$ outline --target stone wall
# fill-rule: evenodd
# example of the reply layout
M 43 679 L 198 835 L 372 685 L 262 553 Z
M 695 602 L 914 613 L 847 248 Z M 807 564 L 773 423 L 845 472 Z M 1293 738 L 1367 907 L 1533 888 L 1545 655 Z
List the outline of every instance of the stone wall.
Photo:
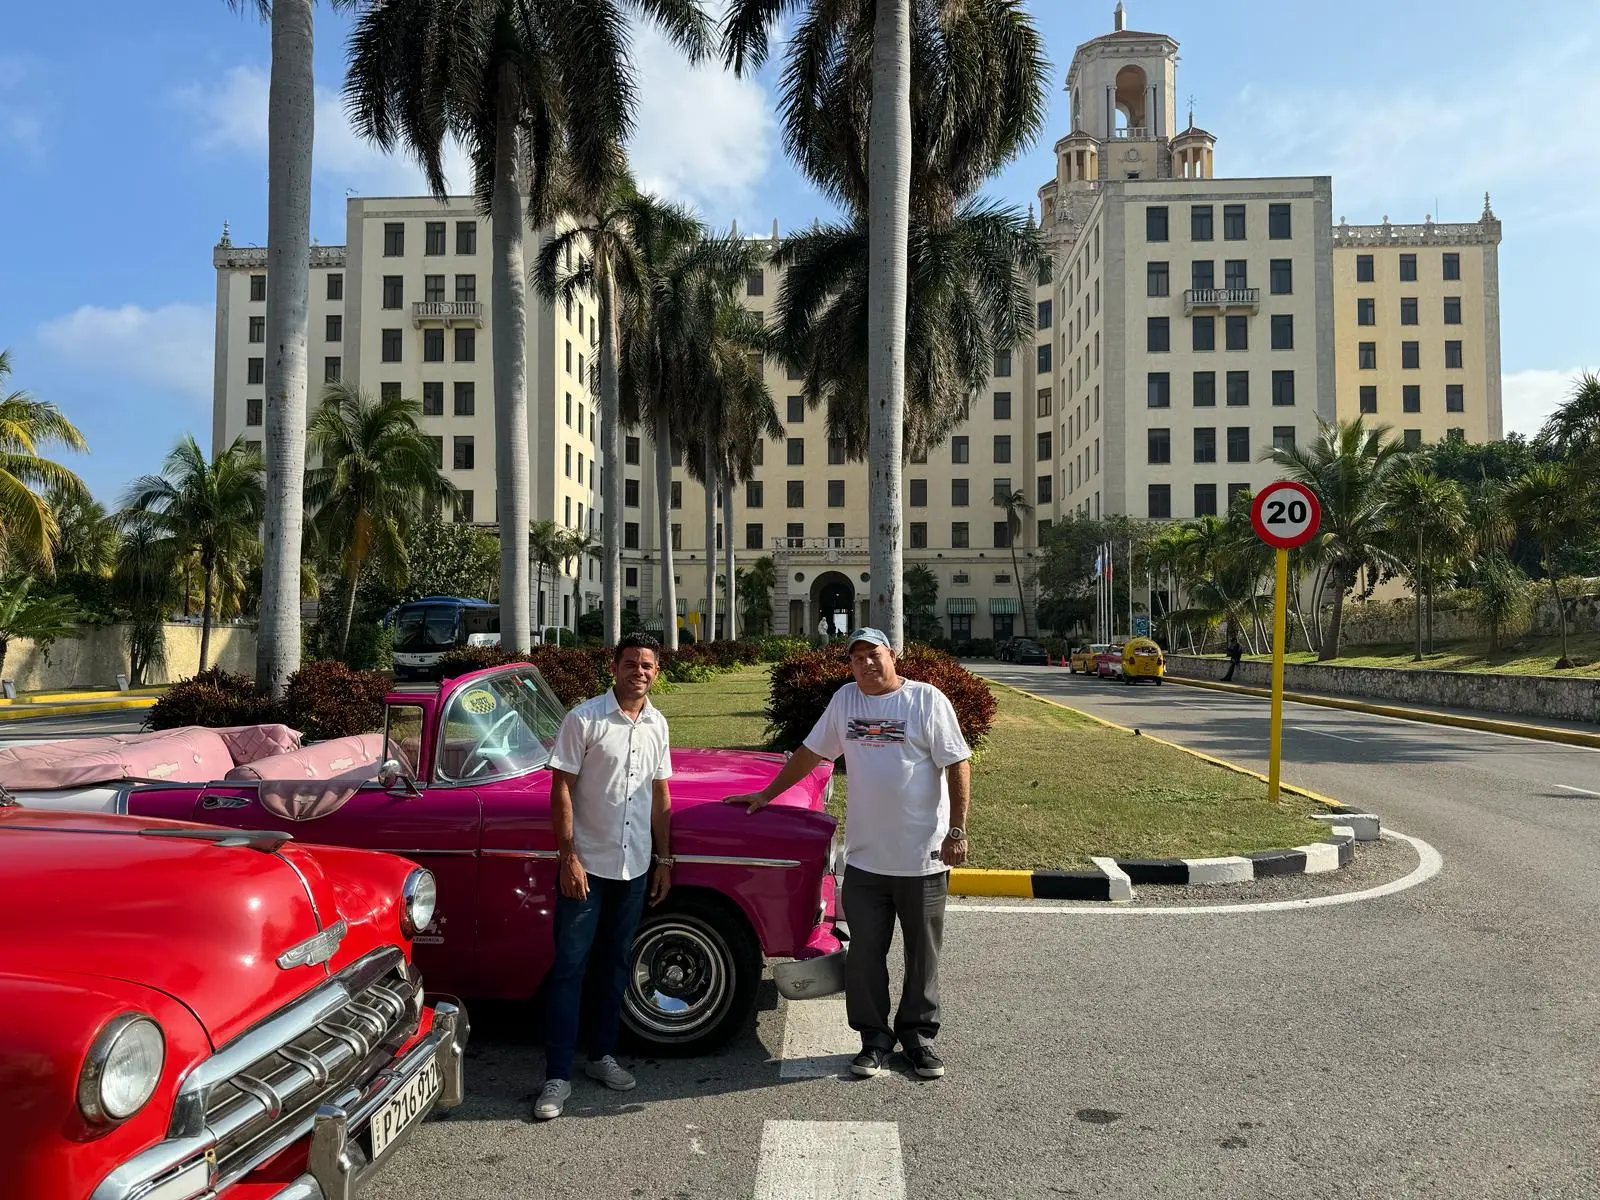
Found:
M 127 625 L 85 628 L 80 638 L 60 639 L 43 651 L 27 639 L 14 639 L 9 643 L 1 675 L 14 682 L 18 693 L 116 686 L 116 675 L 128 672 Z M 221 665 L 225 670 L 254 676 L 256 641 L 252 626 L 223 624 L 212 628 L 208 665 Z M 162 683 L 195 675 L 198 669 L 201 630 L 199 624 L 173 623 L 166 625 L 166 664 L 164 672 L 156 672 L 146 683 Z
M 1600 678 L 1541 676 L 1296 664 L 1285 665 L 1285 690 L 1438 707 L 1466 709 L 1536 718 L 1600 722 Z M 1227 660 L 1167 654 L 1167 673 L 1175 677 L 1220 680 L 1228 665 Z M 1270 687 L 1270 662 L 1242 660 L 1232 682 L 1255 687 Z
M 1414 602 L 1408 597 L 1402 600 L 1361 603 L 1346 602 L 1341 646 L 1411 645 L 1415 638 Z M 1436 608 L 1433 621 L 1435 641 L 1482 639 L 1487 635 L 1466 609 L 1441 610 Z M 1569 633 L 1600 633 L 1600 592 L 1563 597 Z M 1555 636 L 1558 631 L 1554 602 L 1547 583 L 1541 583 L 1539 600 L 1525 629 L 1510 637 L 1530 633 L 1540 636 Z M 1291 647 L 1297 649 L 1306 649 L 1297 624 L 1291 617 Z

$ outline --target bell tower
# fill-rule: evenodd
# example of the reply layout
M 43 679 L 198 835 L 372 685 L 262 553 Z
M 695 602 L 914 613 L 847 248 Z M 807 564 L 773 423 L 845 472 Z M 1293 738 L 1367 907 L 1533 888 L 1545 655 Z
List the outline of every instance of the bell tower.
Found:
M 1067 76 L 1075 132 L 1081 130 L 1098 140 L 1159 141 L 1172 137 L 1176 131 L 1176 81 L 1177 43 L 1165 34 L 1137 32 L 1128 28 L 1126 7 L 1120 0 L 1114 13 L 1114 31 L 1078 46 Z

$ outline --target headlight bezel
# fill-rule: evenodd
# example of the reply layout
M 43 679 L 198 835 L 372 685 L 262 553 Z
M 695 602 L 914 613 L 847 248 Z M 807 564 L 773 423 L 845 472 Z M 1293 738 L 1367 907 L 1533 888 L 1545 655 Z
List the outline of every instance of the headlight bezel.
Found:
M 108 1020 L 97 1033 L 85 1055 L 77 1086 L 77 1100 L 80 1113 L 94 1127 L 107 1128 L 129 1120 L 143 1110 L 154 1095 L 165 1069 L 166 1036 L 159 1023 L 150 1014 L 130 1010 Z M 108 1101 L 104 1091 L 115 1052 L 124 1037 L 137 1036 L 145 1026 L 154 1033 L 156 1041 L 155 1067 L 137 1103 L 121 1112 Z
M 400 919 L 402 931 L 409 940 L 431 924 L 437 909 L 437 884 L 434 874 L 425 868 L 418 867 L 408 874 L 401 891 Z M 417 916 L 420 907 L 426 919 L 419 921 Z

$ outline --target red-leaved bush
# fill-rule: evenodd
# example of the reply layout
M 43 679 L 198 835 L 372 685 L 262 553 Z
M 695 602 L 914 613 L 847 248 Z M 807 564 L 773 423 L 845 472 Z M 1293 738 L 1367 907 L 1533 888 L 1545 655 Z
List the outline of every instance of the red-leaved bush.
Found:
M 568 648 L 549 645 L 536 647 L 528 652 L 511 652 L 495 646 L 458 648 L 440 659 L 441 678 L 448 679 L 489 667 L 527 661 L 536 667 L 562 703 L 569 707 L 595 696 L 612 685 L 610 653 L 603 648 Z
M 305 663 L 289 680 L 275 719 L 301 732 L 306 742 L 345 737 L 381 730 L 384 722 L 385 697 L 390 685 L 385 676 L 379 672 L 354 669 L 337 660 L 316 660 Z
M 769 744 L 774 749 L 790 751 L 799 747 L 823 713 L 834 693 L 851 679 L 846 648 L 841 644 L 794 654 L 774 667 L 767 709 Z M 992 726 L 996 703 L 984 681 L 961 666 L 957 660 L 947 654 L 913 642 L 897 659 L 897 669 L 900 675 L 936 686 L 951 702 L 968 745 L 976 747 Z
M 243 674 L 231 674 L 214 665 L 188 679 L 175 682 L 152 706 L 144 722 L 145 728 L 154 731 L 193 725 L 219 727 L 276 722 L 278 718 L 274 701 L 257 691 L 253 680 Z

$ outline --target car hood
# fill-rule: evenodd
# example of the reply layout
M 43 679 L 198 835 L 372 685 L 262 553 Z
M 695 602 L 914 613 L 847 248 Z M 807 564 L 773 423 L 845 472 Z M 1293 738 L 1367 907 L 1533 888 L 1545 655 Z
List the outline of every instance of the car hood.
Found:
M 775 777 L 785 762 L 784 754 L 735 750 L 673 749 L 671 789 L 674 807 L 706 803 L 719 803 L 725 796 L 760 791 Z M 824 764 L 772 802 L 779 806 L 821 810 L 825 804 L 825 794 L 832 771 L 831 764 Z
M 6 897 L 6 921 L 0 925 L 0 961 L 36 976 L 93 973 L 158 989 L 189 1008 L 219 1046 L 327 977 L 325 966 L 279 967 L 278 956 L 321 931 L 318 909 L 330 924 L 339 917 L 313 857 L 293 845 L 274 850 L 238 844 L 243 835 L 209 827 L 153 819 L 4 808 L 0 810 L 0 896 Z M 306 878 L 318 885 L 315 902 Z

